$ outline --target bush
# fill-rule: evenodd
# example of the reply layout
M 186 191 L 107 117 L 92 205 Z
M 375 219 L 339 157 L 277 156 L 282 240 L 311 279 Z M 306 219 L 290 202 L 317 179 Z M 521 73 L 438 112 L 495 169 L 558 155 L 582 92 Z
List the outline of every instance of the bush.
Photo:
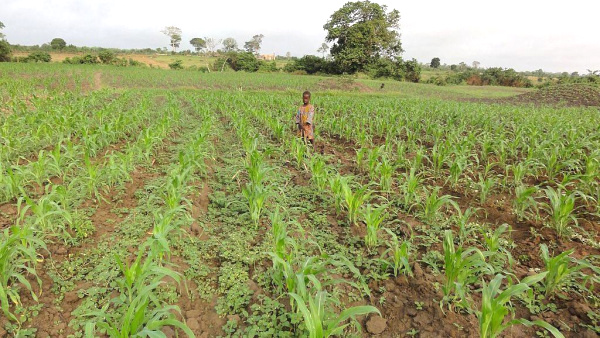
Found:
M 404 78 L 408 81 L 413 82 L 419 82 L 421 74 L 421 67 L 417 60 L 413 58 L 412 60 L 404 62 L 402 65 L 402 69 L 404 74 Z
M 366 69 L 370 77 L 377 79 L 378 78 L 392 78 L 398 80 L 402 80 L 404 76 L 402 67 L 401 62 L 385 58 L 380 58 L 372 64 Z
M 72 58 L 66 58 L 63 62 L 63 63 L 68 64 L 95 64 L 99 63 L 97 56 L 89 54 L 87 54 L 82 57 L 76 56 Z
M 45 52 L 40 51 L 31 53 L 25 58 L 24 62 L 44 62 L 46 63 L 51 61 L 51 56 L 50 54 L 46 52 Z
M 259 62 L 259 71 L 262 72 L 278 72 L 279 70 L 276 65 L 275 61 L 271 61 L 273 62 Z
M 214 69 L 221 70 L 224 64 L 228 65 L 230 69 L 232 69 L 235 71 L 241 71 L 254 72 L 258 71 L 261 66 L 261 62 L 252 53 L 248 52 L 229 52 L 224 56 L 220 57 L 215 61 L 214 65 Z
M 182 64 L 182 60 L 175 60 L 175 61 L 169 64 L 168 63 L 169 68 L 175 70 L 179 70 L 184 68 Z
M 10 45 L 7 41 L 3 40 L 0 40 L 0 62 L 10 62 L 11 60 L 11 49 Z
M 99 53 L 98 57 L 100 61 L 104 64 L 112 64 L 116 59 L 116 54 L 111 51 L 103 51 Z

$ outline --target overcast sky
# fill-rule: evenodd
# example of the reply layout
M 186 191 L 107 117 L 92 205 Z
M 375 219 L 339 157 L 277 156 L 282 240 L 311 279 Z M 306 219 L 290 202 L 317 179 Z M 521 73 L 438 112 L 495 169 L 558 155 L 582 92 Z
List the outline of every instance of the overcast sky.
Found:
M 32 45 L 46 43 L 59 36 L 75 46 L 93 46 L 126 48 L 167 47 L 169 39 L 159 32 L 166 26 L 177 26 L 183 30 L 181 48 L 190 49 L 189 40 L 194 37 L 236 38 L 240 47 L 255 34 L 265 34 L 261 52 L 285 55 L 288 51 L 295 55 L 314 54 L 325 38 L 323 26 L 333 12 L 343 6 L 346 1 L 328 0 L 277 1 L 273 0 L 239 1 L 191 1 L 171 0 L 166 1 L 138 0 L 0 0 L 0 20 L 7 26 L 3 31 L 12 44 Z M 551 1 L 529 0 L 480 1 L 470 0 L 438 1 L 400 1 L 380 0 L 375 2 L 397 9 L 401 12 L 401 32 L 405 58 L 415 58 L 422 62 L 428 62 L 434 57 L 440 57 L 442 63 L 450 64 L 480 62 L 483 67 L 498 66 L 523 70 L 542 69 L 555 72 L 564 71 L 586 73 L 586 69 L 600 70 L 600 0 Z

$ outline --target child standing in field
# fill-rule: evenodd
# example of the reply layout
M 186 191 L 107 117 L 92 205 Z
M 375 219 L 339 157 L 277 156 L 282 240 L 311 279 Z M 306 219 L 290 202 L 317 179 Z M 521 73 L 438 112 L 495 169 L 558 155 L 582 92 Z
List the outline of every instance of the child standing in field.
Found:
M 310 104 L 311 94 L 308 90 L 303 93 L 303 105 L 299 107 L 295 119 L 295 121 L 298 127 L 298 136 L 303 138 L 303 140 L 307 141 L 314 145 L 314 127 L 313 123 L 314 113 L 314 106 Z

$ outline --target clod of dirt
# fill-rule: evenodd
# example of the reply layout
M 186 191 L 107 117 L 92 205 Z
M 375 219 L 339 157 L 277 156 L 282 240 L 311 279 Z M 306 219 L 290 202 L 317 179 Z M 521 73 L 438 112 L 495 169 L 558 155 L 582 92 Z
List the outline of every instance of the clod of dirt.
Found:
M 373 316 L 367 321 L 366 326 L 368 332 L 372 334 L 380 334 L 386 330 L 387 326 L 387 320 L 377 315 Z
M 581 338 L 596 338 L 599 336 L 591 330 L 589 329 L 585 330 L 587 331 L 582 332 Z
M 197 319 L 196 318 L 192 318 L 187 320 L 187 326 L 194 332 L 198 332 L 200 329 L 200 325 Z

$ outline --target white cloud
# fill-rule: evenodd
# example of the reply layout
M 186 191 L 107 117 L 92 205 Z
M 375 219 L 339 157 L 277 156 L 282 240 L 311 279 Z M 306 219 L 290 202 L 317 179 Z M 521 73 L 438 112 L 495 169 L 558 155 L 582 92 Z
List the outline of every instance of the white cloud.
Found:
M 183 30 L 182 48 L 191 48 L 188 42 L 193 37 L 235 37 L 241 47 L 253 34 L 264 33 L 263 52 L 283 54 L 289 51 L 295 55 L 314 54 L 326 35 L 322 27 L 333 12 L 344 4 L 347 0 L 323 1 L 309 0 L 290 2 L 269 0 L 257 1 L 204 1 L 190 2 L 179 0 L 164 1 L 116 0 L 79 1 L 75 0 L 3 0 L 0 16 L 0 20 L 6 24 L 5 32 L 10 42 L 21 44 L 42 44 L 58 36 L 76 45 L 128 48 L 153 48 L 167 46 L 169 40 L 159 32 L 164 26 L 175 25 Z M 511 67 L 520 70 L 531 70 L 540 68 L 551 71 L 584 71 L 588 68 L 600 70 L 600 38 L 598 34 L 597 12 L 600 7 L 594 0 L 579 0 L 570 3 L 532 0 L 477 1 L 471 0 L 408 2 L 384 0 L 378 2 L 401 11 L 401 30 L 406 59 L 414 57 L 423 63 L 440 56 L 442 63 L 452 63 L 480 61 L 483 66 Z

